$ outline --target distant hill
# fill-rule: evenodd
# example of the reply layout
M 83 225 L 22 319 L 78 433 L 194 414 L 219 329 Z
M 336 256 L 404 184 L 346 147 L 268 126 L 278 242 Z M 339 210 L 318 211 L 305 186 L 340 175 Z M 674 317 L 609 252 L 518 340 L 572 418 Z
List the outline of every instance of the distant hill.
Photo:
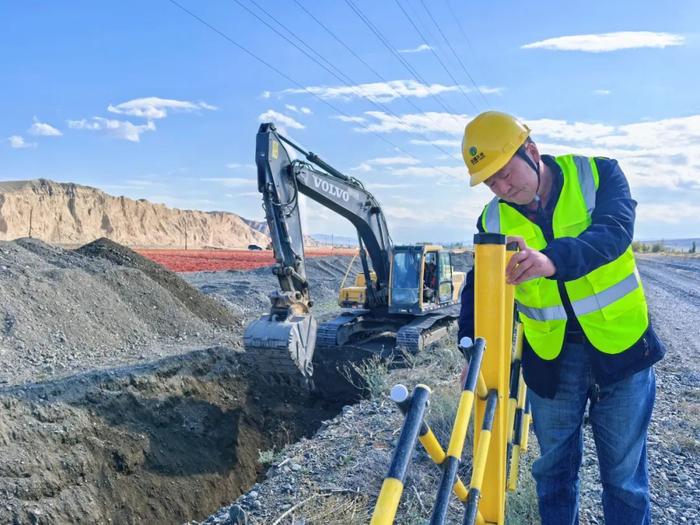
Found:
M 206 212 L 171 208 L 142 199 L 138 200 L 112 196 L 96 188 L 70 183 L 59 183 L 44 179 L 0 182 L 0 240 L 11 240 L 23 237 L 33 237 L 54 244 L 81 245 L 103 237 L 128 246 L 159 248 L 184 248 L 186 243 L 188 248 L 245 248 L 250 244 L 266 246 L 270 240 L 264 233 L 253 228 L 237 214 L 226 212 Z

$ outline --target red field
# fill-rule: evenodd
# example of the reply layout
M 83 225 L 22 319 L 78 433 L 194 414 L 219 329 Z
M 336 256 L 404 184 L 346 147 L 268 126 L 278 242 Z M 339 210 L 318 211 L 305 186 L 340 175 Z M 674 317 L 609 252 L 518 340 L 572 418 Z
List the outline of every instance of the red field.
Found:
M 181 272 L 228 270 L 244 270 L 273 265 L 275 261 L 272 251 L 266 250 L 259 251 L 237 250 L 178 250 L 156 249 L 138 249 L 138 253 L 164 266 L 172 271 Z M 304 251 L 306 257 L 315 257 L 337 255 L 354 255 L 357 250 L 340 248 L 310 248 Z

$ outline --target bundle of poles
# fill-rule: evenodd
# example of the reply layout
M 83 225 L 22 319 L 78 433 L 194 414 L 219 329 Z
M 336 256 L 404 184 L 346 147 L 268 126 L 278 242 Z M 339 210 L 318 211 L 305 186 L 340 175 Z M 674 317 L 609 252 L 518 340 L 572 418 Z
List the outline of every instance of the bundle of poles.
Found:
M 510 257 L 517 249 L 517 245 L 506 245 L 505 235 L 481 233 L 474 236 L 475 304 L 475 342 L 465 337 L 458 345 L 467 360 L 468 368 L 454 419 L 447 451 L 442 446 L 425 419 L 431 391 L 427 385 L 417 384 L 411 394 L 404 385 L 397 385 L 392 388 L 391 397 L 405 416 L 403 425 L 388 472 L 383 481 L 371 521 L 372 525 L 394 524 L 406 477 L 417 442 L 421 444 L 432 461 L 442 469 L 442 476 L 430 519 L 430 525 L 445 524 L 453 494 L 463 506 L 463 525 L 504 525 L 506 492 L 517 489 L 520 456 L 527 450 L 529 426 L 531 420 L 526 386 L 521 373 L 522 326 L 514 320 L 514 287 L 505 282 L 505 268 Z M 472 413 L 474 412 L 471 478 L 468 487 L 458 474 Z

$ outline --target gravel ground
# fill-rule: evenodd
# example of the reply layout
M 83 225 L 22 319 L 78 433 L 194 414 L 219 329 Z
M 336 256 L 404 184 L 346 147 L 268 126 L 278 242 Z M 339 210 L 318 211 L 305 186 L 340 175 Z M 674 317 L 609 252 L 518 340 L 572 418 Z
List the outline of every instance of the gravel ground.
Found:
M 276 453 L 265 479 L 229 506 L 223 507 L 202 524 L 242 523 L 261 524 L 367 523 L 388 464 L 401 422 L 396 408 L 377 391 L 376 397 L 346 408 L 311 439 L 305 439 Z M 654 523 L 700 523 L 700 388 L 698 327 L 700 323 L 700 259 L 662 256 L 640 256 L 639 265 L 655 328 L 669 349 L 666 358 L 656 366 L 657 398 L 649 435 L 649 465 Z M 451 420 L 450 399 L 456 397 L 455 384 L 458 367 L 448 348 L 436 347 L 437 357 L 427 357 L 411 371 L 402 370 L 390 372 L 382 378 L 384 391 L 393 383 L 401 381 L 411 384 L 421 381 L 446 392 L 441 403 L 434 393 L 429 421 L 433 424 Z M 396 522 L 404 524 L 424 523 L 429 515 L 436 487 L 435 469 L 420 450 L 416 455 Z M 581 472 L 581 524 L 603 524 L 598 467 L 590 428 L 586 426 L 584 461 Z M 531 450 L 523 461 L 519 491 L 509 498 L 509 523 L 538 524 L 535 506 L 534 488 L 529 469 L 538 452 L 536 440 L 531 433 Z M 452 508 L 452 522 L 459 522 L 458 508 Z
M 366 523 L 391 455 L 402 419 L 383 395 L 391 384 L 425 382 L 434 387 L 430 423 L 444 436 L 451 423 L 461 358 L 449 347 L 437 345 L 406 368 L 389 370 L 376 363 L 363 370 L 372 379 L 372 398 L 344 408 L 324 405 L 298 391 L 270 384 L 237 361 L 243 326 L 268 308 L 267 294 L 278 286 L 269 268 L 245 272 L 204 272 L 177 277 L 124 248 L 104 241 L 77 251 L 62 250 L 31 239 L 0 243 L 0 291 L 4 299 L 0 335 L 0 523 L 176 523 L 199 518 L 226 504 L 205 522 L 211 523 L 277 523 Z M 700 323 L 700 259 L 645 255 L 639 264 L 657 331 L 668 346 L 667 358 L 657 366 L 657 403 L 651 427 L 648 451 L 656 523 L 699 523 L 700 391 L 698 327 Z M 422 524 L 430 511 L 439 473 L 422 452 L 417 452 L 397 523 Z M 308 269 L 316 315 L 322 318 L 336 310 L 337 291 L 351 257 L 310 259 Z M 582 523 L 602 523 L 595 457 L 588 431 L 582 478 Z M 526 470 L 538 450 L 531 435 L 532 451 L 525 459 L 519 492 L 510 500 L 511 523 L 535 523 L 532 480 Z M 355 260 L 348 282 L 360 268 Z M 459 506 L 453 506 L 452 517 L 457 520 Z

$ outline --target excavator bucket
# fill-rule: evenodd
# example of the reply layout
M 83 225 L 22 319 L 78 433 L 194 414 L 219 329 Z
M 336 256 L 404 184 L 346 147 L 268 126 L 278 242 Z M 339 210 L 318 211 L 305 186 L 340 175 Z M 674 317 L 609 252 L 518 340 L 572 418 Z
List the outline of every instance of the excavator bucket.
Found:
M 316 343 L 317 322 L 313 316 L 307 313 L 299 314 L 290 313 L 287 318 L 274 314 L 267 314 L 252 322 L 247 328 L 244 334 L 244 344 L 247 360 L 263 374 L 287 381 L 299 378 L 299 371 L 304 381 L 308 384 L 313 373 L 312 359 Z

